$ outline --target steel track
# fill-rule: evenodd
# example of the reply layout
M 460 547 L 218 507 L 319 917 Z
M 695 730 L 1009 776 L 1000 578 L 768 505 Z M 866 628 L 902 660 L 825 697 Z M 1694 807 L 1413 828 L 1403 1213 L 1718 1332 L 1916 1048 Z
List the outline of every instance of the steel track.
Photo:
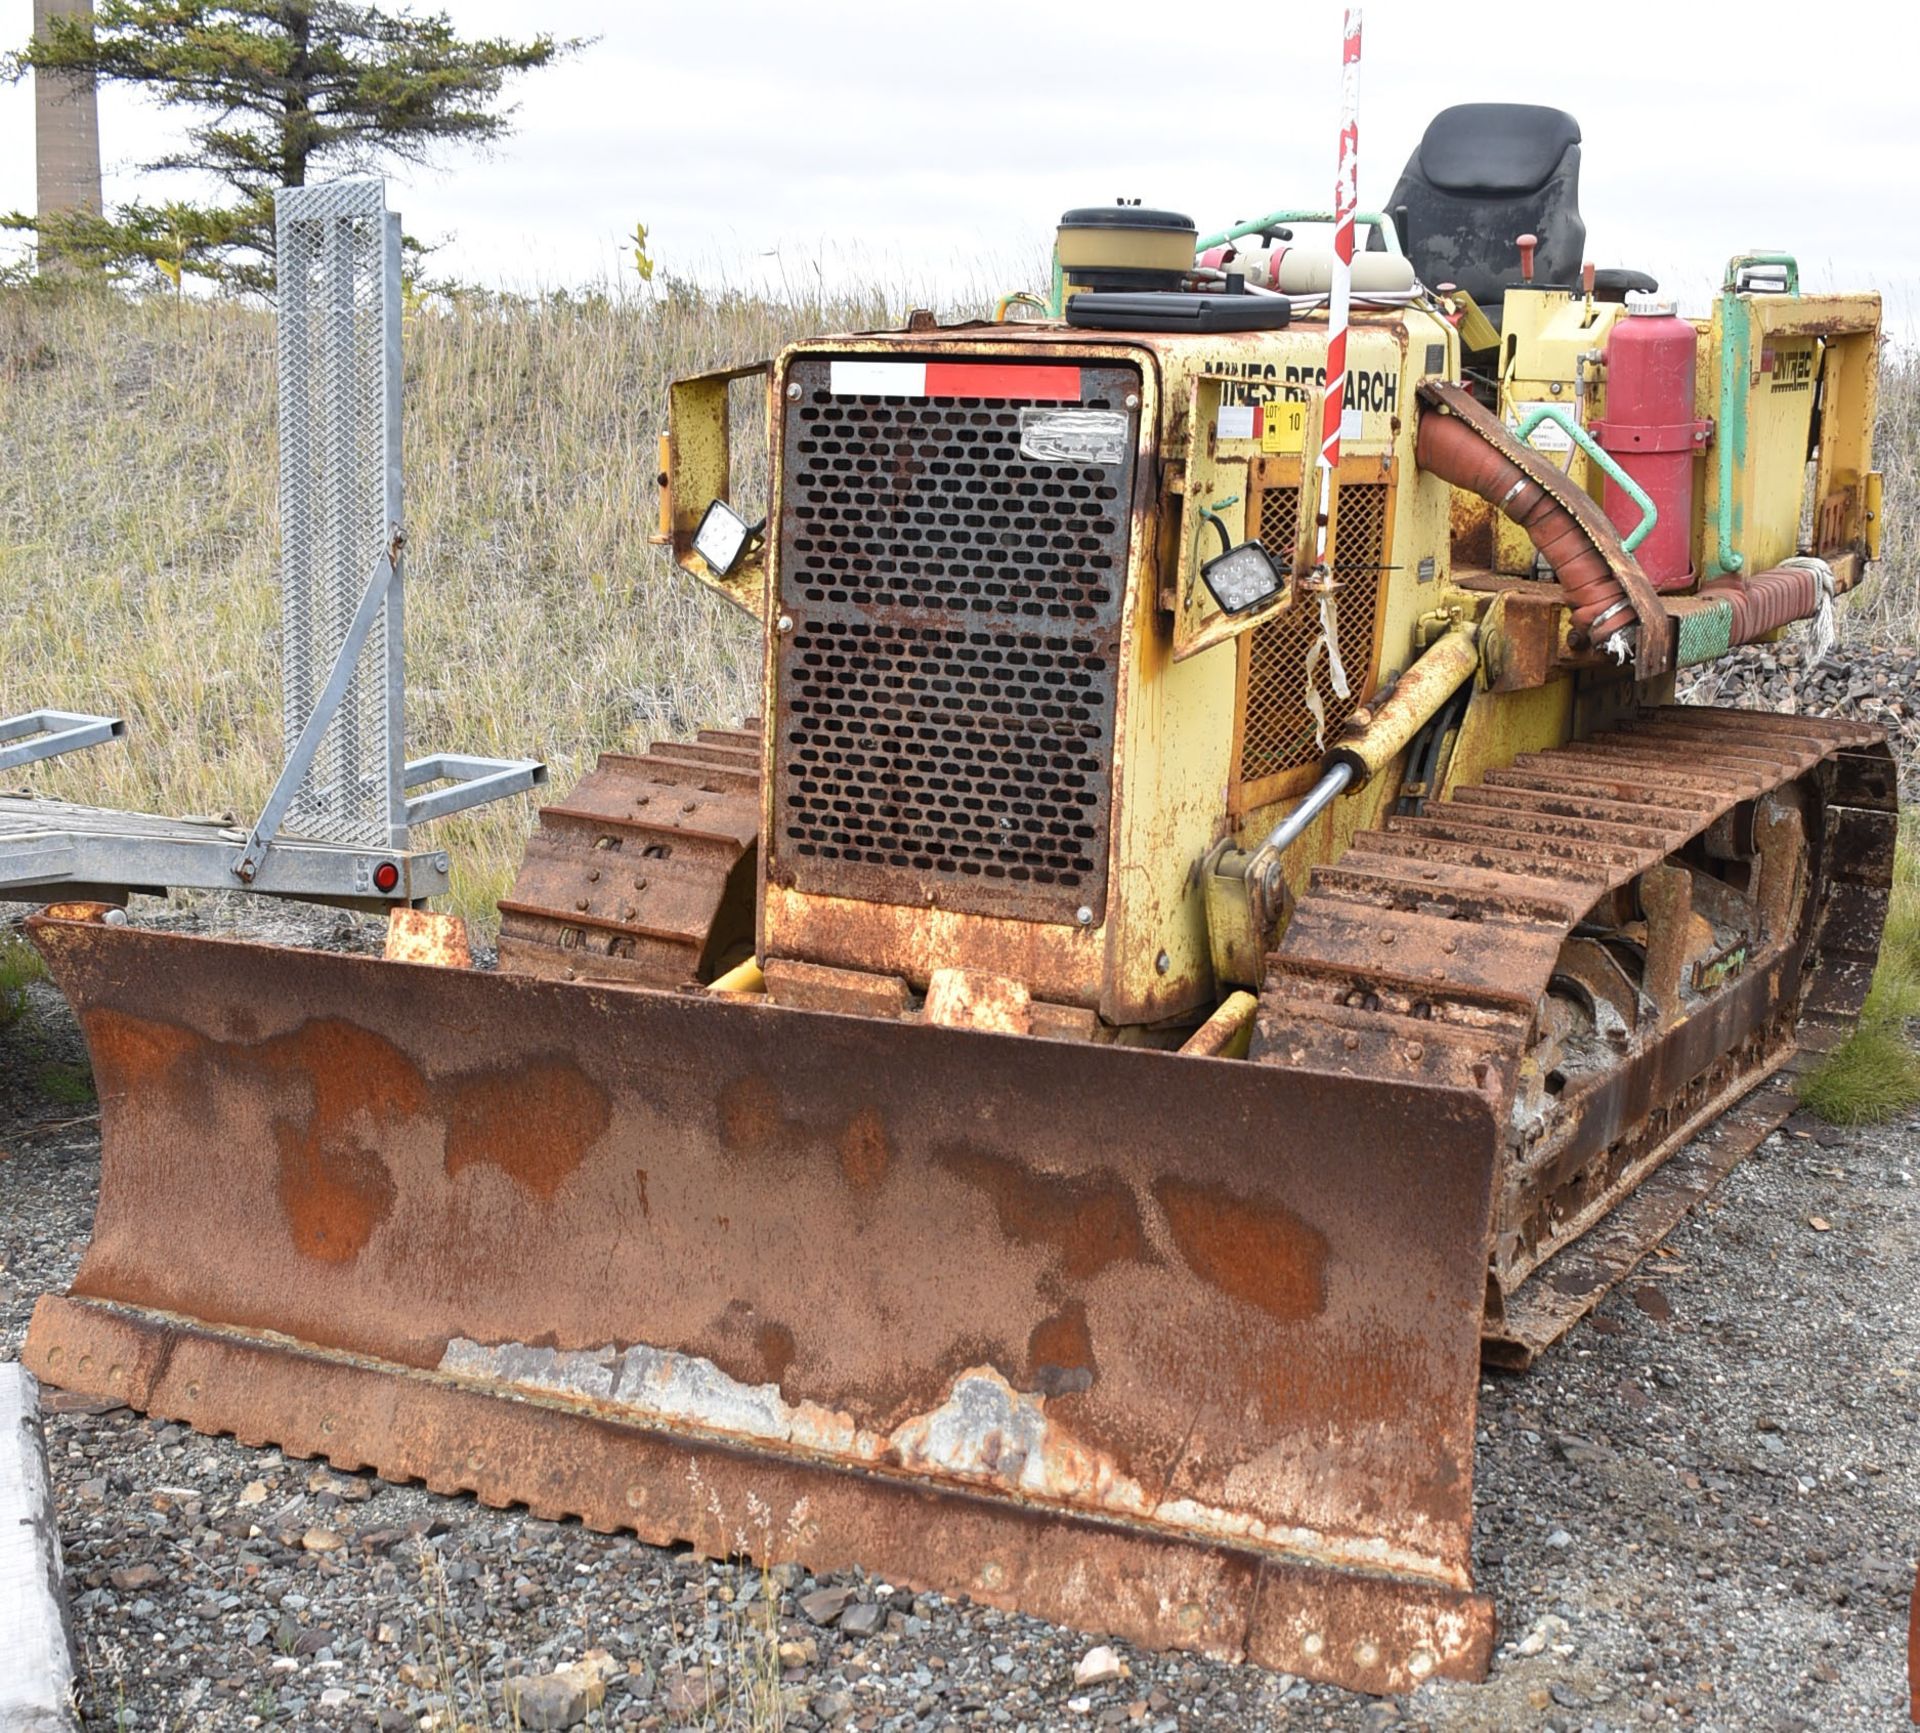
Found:
M 1894 769 L 1880 729 L 1845 721 L 1678 707 L 1547 753 L 1528 754 L 1426 811 L 1359 835 L 1337 864 L 1316 869 L 1267 968 L 1251 1056 L 1258 1062 L 1317 1072 L 1478 1089 L 1510 1125 L 1514 1096 L 1562 950 L 1582 919 L 1743 805 L 1800 782 L 1812 803 L 1807 847 L 1812 875 L 1798 925 L 1726 985 L 1567 1096 L 1561 1126 L 1510 1131 L 1498 1165 L 1486 1340 L 1489 1360 L 1522 1366 L 1585 1314 L 1681 1214 L 1785 1115 L 1787 1094 L 1768 1092 L 1771 1116 L 1749 1109 L 1736 1116 L 1739 1135 L 1718 1131 L 1710 1154 L 1660 1180 L 1667 1160 L 1791 1061 L 1799 1045 L 1824 1046 L 1850 1026 L 1869 984 L 1890 882 L 1897 814 Z M 1569 1252 L 1603 1222 L 1605 1251 Z M 1617 1212 L 1644 1184 L 1648 1190 L 1628 1217 Z
M 551 979 L 609 981 L 668 989 L 706 979 L 735 959 L 726 954 L 738 938 L 751 942 L 753 881 L 761 816 L 762 733 L 752 722 L 741 730 L 701 730 L 693 742 L 655 742 L 645 755 L 607 753 L 561 803 L 543 808 L 513 889 L 501 902 L 500 968 Z

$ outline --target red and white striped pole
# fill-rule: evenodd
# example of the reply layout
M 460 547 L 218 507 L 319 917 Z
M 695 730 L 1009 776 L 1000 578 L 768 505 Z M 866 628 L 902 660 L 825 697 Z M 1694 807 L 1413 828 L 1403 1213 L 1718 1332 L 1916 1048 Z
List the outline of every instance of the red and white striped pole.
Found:
M 1358 154 L 1357 106 L 1361 47 L 1361 11 L 1357 6 L 1346 10 L 1344 24 L 1338 165 L 1334 194 L 1334 263 L 1328 309 L 1328 342 L 1320 456 L 1315 568 L 1307 586 L 1318 593 L 1324 646 L 1334 691 L 1343 699 L 1351 694 L 1337 643 L 1334 592 L 1340 587 L 1330 567 L 1329 535 L 1334 509 L 1335 474 L 1340 458 L 1357 192 Z

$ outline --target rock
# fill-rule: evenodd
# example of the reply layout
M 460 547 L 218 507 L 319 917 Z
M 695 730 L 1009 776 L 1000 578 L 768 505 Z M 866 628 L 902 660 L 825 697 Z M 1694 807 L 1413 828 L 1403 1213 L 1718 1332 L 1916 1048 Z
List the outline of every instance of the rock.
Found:
M 1109 1684 L 1127 1676 L 1128 1669 L 1118 1654 L 1109 1646 L 1102 1645 L 1089 1650 L 1076 1665 L 1074 1671 L 1074 1683 L 1076 1687 L 1087 1689 Z
M 842 1615 L 849 1602 L 853 1599 L 854 1591 L 848 1587 L 820 1588 L 802 1597 L 798 1603 L 800 1611 L 810 1622 L 824 1627 L 833 1625 Z
M 727 1694 L 727 1683 L 697 1669 L 671 1679 L 663 1696 L 663 1706 L 669 1718 L 676 1721 L 704 1720 L 708 1711 L 723 1701 Z
M 805 1667 L 814 1664 L 818 1655 L 818 1645 L 812 1638 L 797 1641 L 783 1641 L 777 1645 L 777 1655 L 782 1668 Z
M 1604 1463 L 1611 1458 L 1612 1452 L 1599 1443 L 1572 1434 L 1562 1434 L 1554 1439 L 1554 1447 L 1565 1461 L 1576 1467 L 1590 1467 Z
M 148 1563 L 140 1563 L 110 1572 L 110 1580 L 114 1588 L 124 1593 L 155 1587 L 163 1581 L 162 1574 L 157 1567 Z
M 862 1602 L 846 1608 L 839 1618 L 838 1627 L 843 1634 L 856 1638 L 865 1638 L 873 1635 L 882 1627 L 886 1619 L 887 1609 L 878 1603 Z
M 854 1710 L 851 1695 L 843 1691 L 830 1690 L 815 1693 L 810 1700 L 810 1712 L 825 1725 L 833 1725 L 849 1717 Z
M 556 1672 L 508 1679 L 503 1688 L 503 1703 L 519 1726 L 537 1733 L 573 1727 L 584 1721 L 593 1706 L 581 1679 Z
M 323 1708 L 342 1708 L 352 1701 L 352 1691 L 339 1687 L 330 1687 L 321 1692 L 318 1699 L 319 1705 Z
M 343 1537 L 336 1531 L 319 1528 L 309 1528 L 302 1537 L 301 1544 L 306 1551 L 321 1553 L 337 1551 L 345 1544 Z
M 1529 1657 L 1541 1654 L 1548 1646 L 1569 1633 L 1570 1627 L 1565 1619 L 1549 1614 L 1539 1619 L 1515 1647 L 1517 1655 Z
M 1550 1548 L 1562 1549 L 1572 1546 L 1573 1538 L 1569 1532 L 1560 1528 L 1556 1528 L 1549 1533 L 1544 1544 Z

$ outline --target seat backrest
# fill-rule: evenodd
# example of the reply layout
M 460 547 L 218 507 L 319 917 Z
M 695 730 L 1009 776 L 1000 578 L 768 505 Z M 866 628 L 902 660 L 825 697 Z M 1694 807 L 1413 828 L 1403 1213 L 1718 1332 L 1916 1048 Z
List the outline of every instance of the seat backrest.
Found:
M 1534 281 L 1571 287 L 1578 279 L 1585 246 L 1585 227 L 1578 210 L 1579 126 L 1572 116 L 1558 109 L 1526 104 L 1480 103 L 1451 106 L 1432 119 L 1392 195 L 1391 210 L 1405 209 L 1403 242 L 1421 281 L 1430 287 L 1452 281 L 1497 318 L 1504 288 L 1522 281 L 1515 237 L 1528 231 L 1538 236 Z

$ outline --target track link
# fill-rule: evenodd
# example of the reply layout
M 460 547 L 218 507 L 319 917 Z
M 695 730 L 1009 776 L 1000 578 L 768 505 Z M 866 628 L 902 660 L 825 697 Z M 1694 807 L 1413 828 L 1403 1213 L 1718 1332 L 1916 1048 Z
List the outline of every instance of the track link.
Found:
M 1511 1130 L 1496 1201 L 1487 1333 L 1489 1359 L 1520 1366 L 1576 1322 L 1701 1193 L 1698 1164 L 1657 1181 L 1665 1161 L 1795 1057 L 1844 1038 L 1867 992 L 1884 917 L 1897 821 L 1894 769 L 1880 729 L 1847 721 L 1675 706 L 1551 752 L 1525 754 L 1416 816 L 1358 835 L 1338 863 L 1316 869 L 1267 967 L 1250 1057 L 1297 1069 L 1477 1090 L 1508 1124 L 1544 1002 L 1574 928 L 1743 805 L 1800 782 L 1814 800 L 1806 845 L 1812 873 L 1796 938 L 1715 998 L 1716 1018 L 1690 1016 L 1650 1037 L 1608 1083 L 1613 1094 L 1556 1144 L 1535 1126 Z M 1710 1185 L 1790 1110 L 1788 1092 L 1760 1095 L 1775 1111 L 1743 1110 L 1744 1137 L 1717 1136 Z M 1555 1259 L 1611 1214 L 1605 1250 Z M 1631 1256 L 1623 1242 L 1621 1204 L 1646 1183 L 1630 1219 L 1640 1224 Z
M 512 892 L 501 903 L 500 968 L 558 980 L 600 980 L 667 989 L 710 978 L 751 947 L 763 740 L 757 721 L 740 730 L 703 729 L 692 742 L 655 742 L 643 756 L 607 752 L 561 803 L 543 807 Z

